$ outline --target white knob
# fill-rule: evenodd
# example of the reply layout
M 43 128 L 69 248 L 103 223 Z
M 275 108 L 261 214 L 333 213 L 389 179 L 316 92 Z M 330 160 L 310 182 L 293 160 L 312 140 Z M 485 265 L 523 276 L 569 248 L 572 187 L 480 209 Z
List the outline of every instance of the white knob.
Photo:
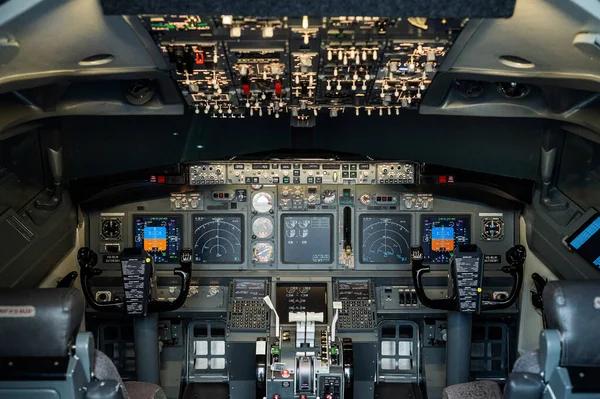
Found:
M 368 72 L 365 74 L 365 80 L 370 80 L 370 76 Z
M 373 50 L 372 55 L 373 60 L 376 60 L 378 55 L 377 52 L 377 50 Z
M 242 76 L 246 76 L 248 73 L 248 67 L 246 65 L 242 65 L 241 67 L 240 65 L 240 75 Z
M 397 97 L 399 97 L 400 94 L 398 90 L 397 91 L 397 87 L 394 92 L 394 96 Z
M 351 88 L 354 92 L 357 88 L 356 83 L 354 80 L 352 87 Z
M 346 55 L 344 55 L 343 60 L 343 65 L 347 65 L 348 63 L 348 59 Z
M 344 56 L 344 52 L 341 50 L 339 50 L 338 53 L 338 60 L 342 60 Z
M 330 62 L 332 60 L 333 54 L 332 56 L 332 51 L 330 50 L 328 50 L 327 54 L 327 58 Z
M 230 29 L 230 36 L 234 38 L 240 37 L 241 35 L 241 27 L 240 27 L 235 26 Z
M 363 91 L 367 90 L 366 82 L 365 84 L 363 81 L 363 84 L 361 88 Z
M 358 108 L 356 108 L 356 113 L 355 111 L 357 117 L 358 115 L 359 117 L 360 111 L 360 109 Z
M 366 61 L 367 57 L 367 53 L 364 49 L 362 52 L 362 60 L 365 61 Z
M 315 108 L 314 111 L 313 110 L 315 116 L 318 116 L 318 109 Z
M 338 81 L 336 88 L 336 90 L 340 91 L 342 88 L 341 83 Z
M 299 75 L 296 75 L 295 78 L 295 83 L 297 86 L 300 82 Z
M 263 38 L 272 38 L 274 34 L 274 30 L 273 27 L 269 26 L 265 26 L 262 31 L 262 34 Z
M 360 64 L 360 57 L 358 51 L 355 56 L 355 62 L 357 65 Z
M 313 77 L 311 74 L 309 77 L 309 85 L 312 86 L 313 84 Z
M 336 78 L 338 75 L 338 70 L 336 66 L 333 71 L 333 74 Z
M 326 90 L 329 91 L 331 90 L 331 86 L 330 82 L 332 81 L 328 80 L 327 79 L 327 83 Z
M 302 27 L 303 29 L 307 29 L 309 25 L 309 23 L 308 16 L 303 16 L 302 23 Z

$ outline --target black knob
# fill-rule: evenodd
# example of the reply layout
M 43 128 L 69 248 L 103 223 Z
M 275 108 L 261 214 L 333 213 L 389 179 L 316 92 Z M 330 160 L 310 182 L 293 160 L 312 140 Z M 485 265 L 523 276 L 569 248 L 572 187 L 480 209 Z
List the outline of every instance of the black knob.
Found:
M 522 265 L 526 258 L 526 250 L 524 246 L 520 245 L 516 245 L 508 250 L 506 253 L 506 258 L 508 263 L 512 265 Z
M 424 260 L 423 259 L 424 255 L 423 250 L 424 249 L 420 246 L 415 246 L 411 247 L 411 260 L 416 261 Z
M 97 263 L 98 259 L 98 255 L 94 251 L 87 247 L 83 247 L 79 249 L 77 256 L 77 260 L 81 268 L 90 268 L 94 267 Z

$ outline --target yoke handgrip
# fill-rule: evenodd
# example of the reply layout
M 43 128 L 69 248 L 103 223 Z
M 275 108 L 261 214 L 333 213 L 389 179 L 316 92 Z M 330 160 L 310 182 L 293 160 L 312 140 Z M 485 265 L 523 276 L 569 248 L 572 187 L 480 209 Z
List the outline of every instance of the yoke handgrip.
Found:
M 102 274 L 102 269 L 94 268 L 98 260 L 98 256 L 94 251 L 87 247 L 83 247 L 78 250 L 77 258 L 80 268 L 80 279 L 83 293 L 88 304 L 95 310 L 101 312 L 122 312 L 124 309 L 124 304 L 123 299 L 104 302 L 97 302 L 93 295 L 89 282 L 89 278 L 99 276 Z
M 411 261 L 413 282 L 417 296 L 423 305 L 429 308 L 443 310 L 458 310 L 458 303 L 456 293 L 453 293 L 452 297 L 441 299 L 431 299 L 426 295 L 422 281 L 422 275 L 430 272 L 430 266 L 423 266 L 423 250 L 421 246 L 415 246 L 411 248 Z
M 523 279 L 523 265 L 526 258 L 526 251 L 523 245 L 516 245 L 507 251 L 506 256 L 507 260 L 511 265 L 502 267 L 503 272 L 511 275 L 513 279 L 511 291 L 507 298 L 503 300 L 486 300 L 482 301 L 481 308 L 483 310 L 496 310 L 505 309 L 512 306 L 516 301 L 521 290 Z
M 125 311 L 124 303 L 123 299 L 104 302 L 98 302 L 94 297 L 90 285 L 89 279 L 101 275 L 103 270 L 93 267 L 97 264 L 98 256 L 94 251 L 87 247 L 83 247 L 79 249 L 77 257 L 81 270 L 81 278 L 82 290 L 89 305 L 95 310 L 101 312 L 106 312 L 121 313 Z M 180 292 L 177 298 L 173 301 L 165 301 L 149 300 L 148 305 L 148 313 L 155 313 L 172 311 L 176 310 L 182 306 L 187 298 L 191 282 L 192 250 L 188 249 L 182 249 L 180 255 L 180 267 L 174 270 L 174 275 L 179 276 L 181 280 Z

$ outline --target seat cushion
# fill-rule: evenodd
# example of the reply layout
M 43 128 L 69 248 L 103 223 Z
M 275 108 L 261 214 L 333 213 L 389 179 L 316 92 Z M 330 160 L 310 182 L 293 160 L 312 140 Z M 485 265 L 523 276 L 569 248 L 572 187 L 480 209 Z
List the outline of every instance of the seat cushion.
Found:
M 116 367 L 111 359 L 101 351 L 96 350 L 93 370 L 95 378 L 102 380 L 114 380 L 123 385 L 123 393 L 124 399 L 168 399 L 162 388 L 154 384 L 142 382 L 132 381 L 123 382 Z
M 495 382 L 482 380 L 483 381 L 477 381 L 449 386 L 444 389 L 442 395 L 443 399 L 502 399 L 502 393 L 499 387 Z
M 541 373 L 541 369 L 539 357 L 539 350 L 531 350 L 533 351 L 526 352 L 521 356 L 517 360 L 514 365 L 512 372 L 515 373 L 521 372 L 526 373 L 539 374 Z
M 124 383 L 125 389 L 130 399 L 168 399 L 165 393 L 160 386 L 154 384 L 142 382 L 134 381 L 128 381 Z

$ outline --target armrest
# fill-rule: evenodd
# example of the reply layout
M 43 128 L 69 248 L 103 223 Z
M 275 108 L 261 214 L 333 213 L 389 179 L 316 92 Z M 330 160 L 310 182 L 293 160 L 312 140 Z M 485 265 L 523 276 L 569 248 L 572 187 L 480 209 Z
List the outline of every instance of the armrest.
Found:
M 504 399 L 541 399 L 545 386 L 542 378 L 540 375 L 531 373 L 516 372 L 511 374 L 510 375 L 504 391 Z

